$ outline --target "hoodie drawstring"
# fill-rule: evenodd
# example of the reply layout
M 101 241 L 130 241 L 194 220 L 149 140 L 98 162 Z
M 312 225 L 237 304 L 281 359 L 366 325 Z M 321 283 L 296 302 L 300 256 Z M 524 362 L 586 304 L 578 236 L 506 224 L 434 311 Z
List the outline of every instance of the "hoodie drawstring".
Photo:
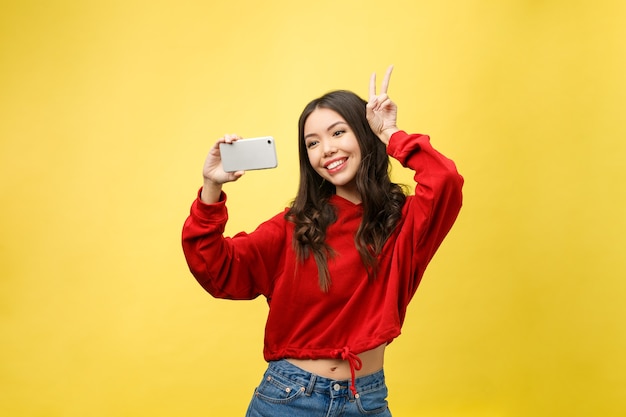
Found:
M 360 370 L 362 367 L 362 362 L 360 358 L 356 354 L 351 351 L 349 347 L 343 347 L 345 348 L 334 351 L 335 355 L 340 355 L 341 359 L 348 361 L 350 367 L 351 375 L 351 382 L 350 389 L 354 396 L 358 395 L 357 394 L 355 383 L 356 378 L 355 373 L 356 370 Z

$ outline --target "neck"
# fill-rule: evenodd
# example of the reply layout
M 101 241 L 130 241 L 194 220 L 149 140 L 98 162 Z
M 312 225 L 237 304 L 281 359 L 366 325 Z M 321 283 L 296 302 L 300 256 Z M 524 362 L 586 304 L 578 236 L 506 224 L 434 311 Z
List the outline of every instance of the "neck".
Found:
M 345 187 L 337 188 L 336 191 L 337 196 L 341 197 L 349 201 L 354 204 L 358 204 L 362 203 L 362 199 L 360 194 L 357 190 L 355 185 L 354 187 Z

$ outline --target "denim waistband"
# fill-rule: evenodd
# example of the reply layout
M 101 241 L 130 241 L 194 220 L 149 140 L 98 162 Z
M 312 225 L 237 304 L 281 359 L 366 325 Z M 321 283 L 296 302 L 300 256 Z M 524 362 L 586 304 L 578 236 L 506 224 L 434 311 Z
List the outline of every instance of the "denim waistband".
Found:
M 373 390 L 378 389 L 385 384 L 384 371 L 382 370 L 372 374 L 358 377 L 353 381 L 349 379 L 336 380 L 320 376 L 302 369 L 284 359 L 269 362 L 268 371 L 275 373 L 301 386 L 305 387 L 305 392 L 309 395 L 314 391 L 322 393 L 328 393 L 333 397 L 352 394 L 352 396 L 358 397 L 360 393 L 364 393 Z M 351 389 L 351 384 L 355 387 L 356 391 Z

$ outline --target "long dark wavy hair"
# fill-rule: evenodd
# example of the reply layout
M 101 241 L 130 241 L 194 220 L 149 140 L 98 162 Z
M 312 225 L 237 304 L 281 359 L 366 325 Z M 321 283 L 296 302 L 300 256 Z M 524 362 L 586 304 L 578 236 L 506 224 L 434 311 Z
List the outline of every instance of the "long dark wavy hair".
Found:
M 328 258 L 334 255 L 333 249 L 326 243 L 326 230 L 337 218 L 334 208 L 328 201 L 335 192 L 335 186 L 322 178 L 310 165 L 304 138 L 304 126 L 307 119 L 313 111 L 319 108 L 331 109 L 341 115 L 355 134 L 362 156 L 362 160 L 356 175 L 357 189 L 362 199 L 363 218 L 354 238 L 356 247 L 368 274 L 370 281 L 374 279 L 377 269 L 377 257 L 401 218 L 401 211 L 406 198 L 403 188 L 399 185 L 391 182 L 389 175 L 390 165 L 385 146 L 371 129 L 366 117 L 366 102 L 357 95 L 348 91 L 341 90 L 328 93 L 310 102 L 303 111 L 299 119 L 299 154 L 300 180 L 298 192 L 285 217 L 295 224 L 293 243 L 297 259 L 301 263 L 312 254 L 317 265 L 320 288 L 325 292 L 329 290 L 331 283 L 328 267 Z

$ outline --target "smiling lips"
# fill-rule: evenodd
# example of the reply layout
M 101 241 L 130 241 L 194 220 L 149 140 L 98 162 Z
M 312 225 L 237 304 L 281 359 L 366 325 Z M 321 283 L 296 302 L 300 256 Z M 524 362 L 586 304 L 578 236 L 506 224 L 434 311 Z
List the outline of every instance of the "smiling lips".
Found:
M 343 159 L 335 160 L 326 165 L 325 168 L 330 171 L 335 170 L 339 167 L 343 165 L 347 160 L 347 158 L 341 158 Z

